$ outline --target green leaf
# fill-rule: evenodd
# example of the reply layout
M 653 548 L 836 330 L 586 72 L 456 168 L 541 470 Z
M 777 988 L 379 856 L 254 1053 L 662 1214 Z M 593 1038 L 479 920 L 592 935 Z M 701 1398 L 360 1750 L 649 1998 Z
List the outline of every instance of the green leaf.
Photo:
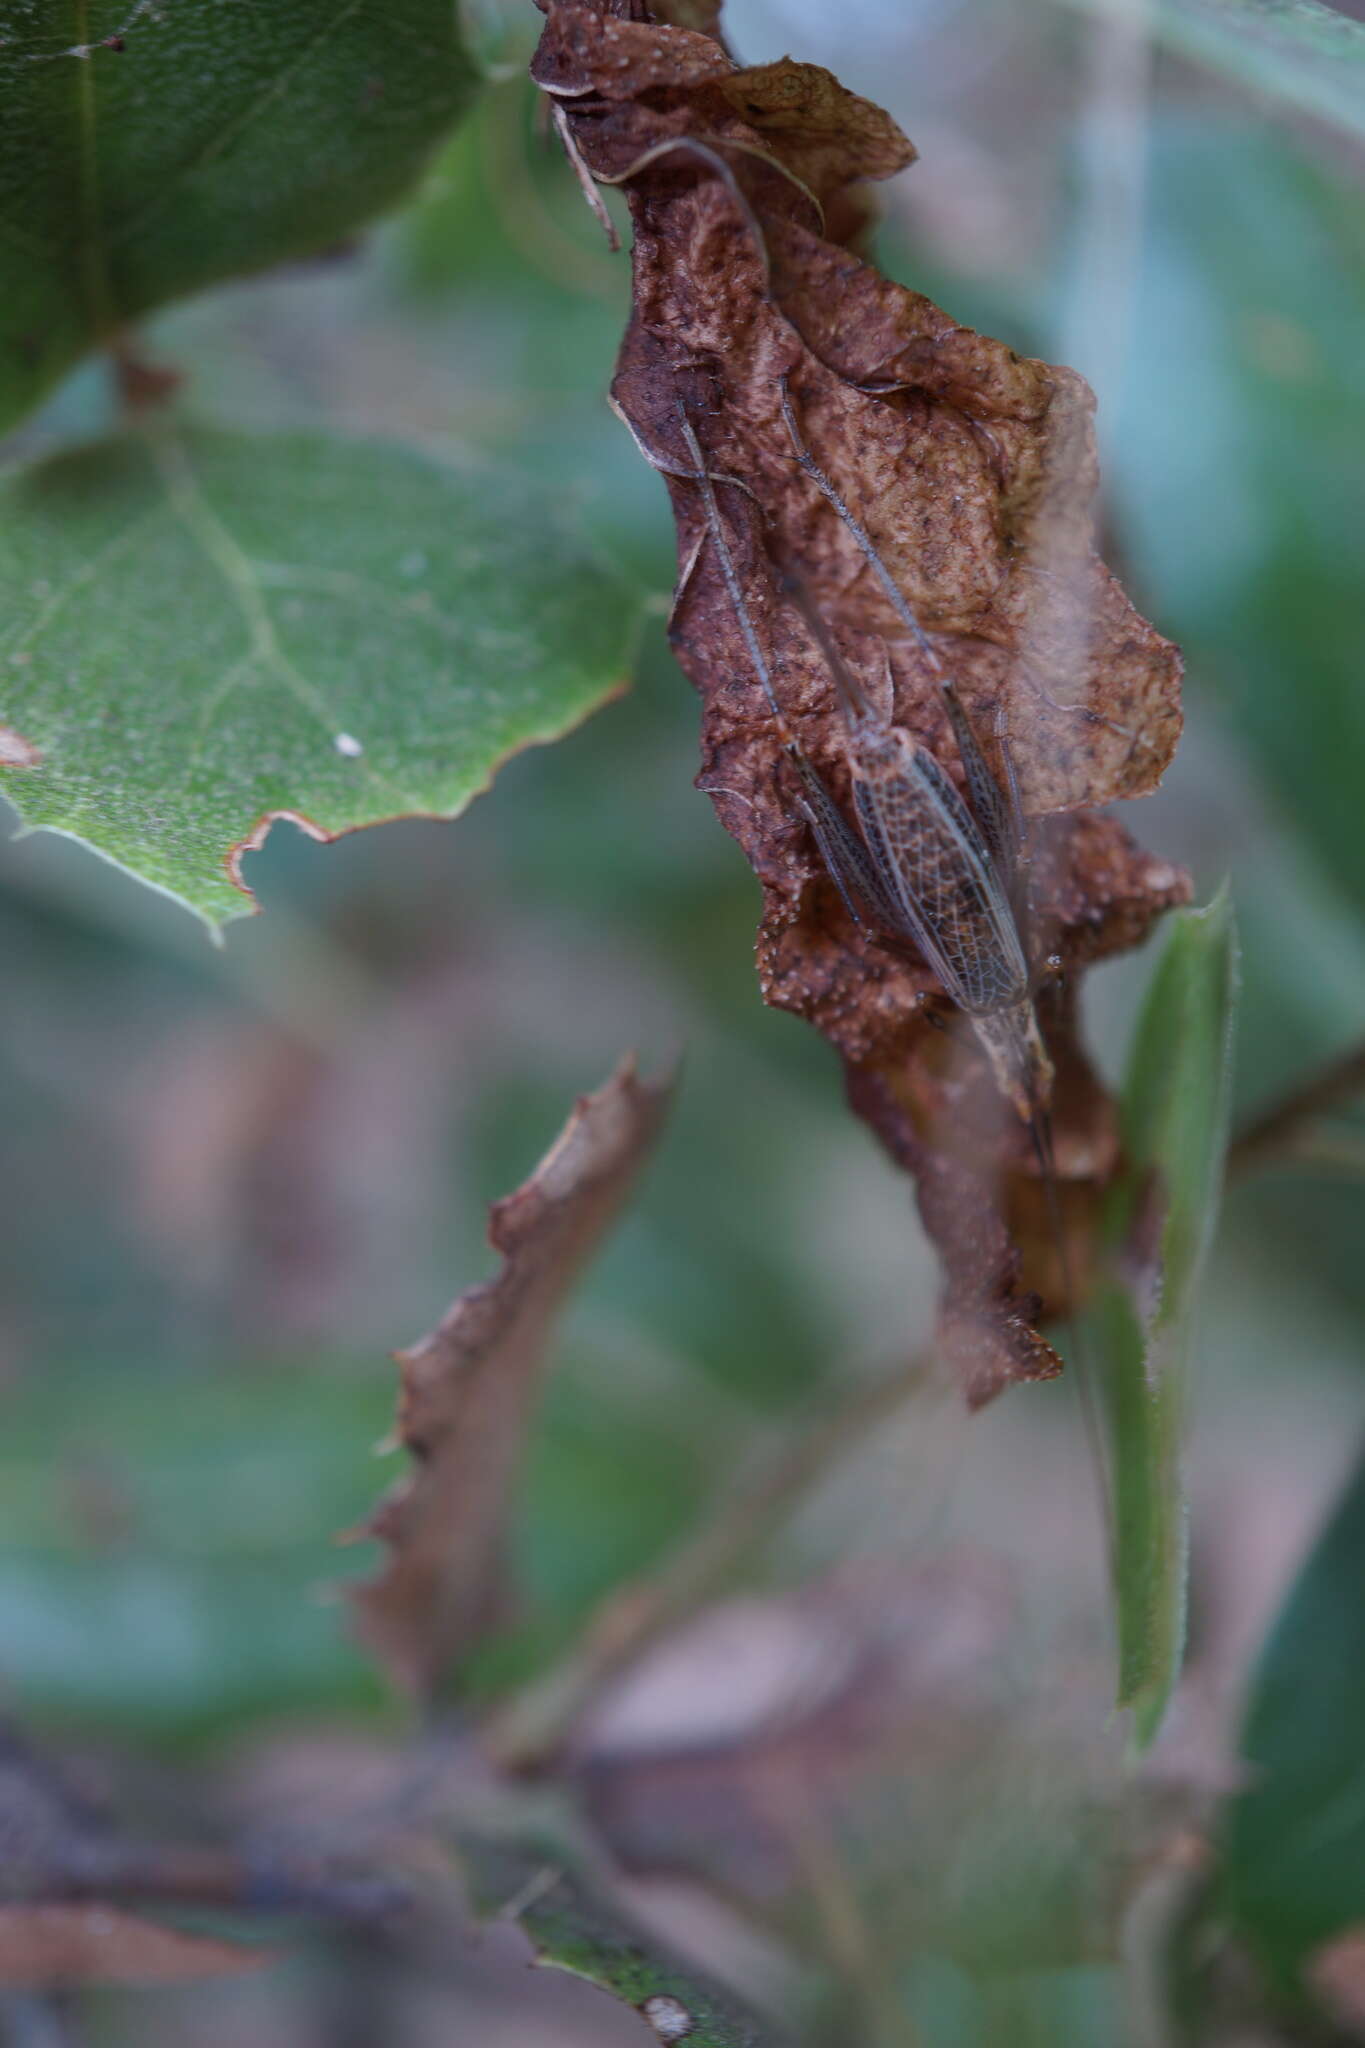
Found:
M 538 1961 L 576 1974 L 638 2010 L 661 2042 L 684 2042 L 687 2048 L 781 2048 L 787 2038 L 779 2029 L 760 2021 L 740 1998 L 662 1952 L 655 1941 L 627 1920 L 604 1891 L 577 1869 L 573 1848 L 565 1834 L 547 1843 L 548 1856 L 537 1859 L 510 1844 L 466 1839 L 460 1844 L 479 1895 L 489 1909 L 510 1910 L 535 1947 Z
M 1242 1734 L 1241 1751 L 1248 1767 L 1246 1787 L 1231 1804 L 1224 1836 L 1224 1867 L 1228 1900 L 1236 1919 L 1277 1974 L 1291 1977 L 1319 1943 L 1365 1917 L 1365 1600 L 1365 1460 L 1364 1455 L 1271 1630 L 1256 1676 Z
M 1181 1438 L 1195 1297 L 1216 1222 L 1227 1135 L 1238 948 L 1230 902 L 1223 889 L 1207 909 L 1176 913 L 1140 1014 L 1122 1100 L 1127 1169 L 1113 1196 L 1112 1228 L 1119 1240 L 1149 1237 L 1153 1203 L 1160 1219 L 1155 1258 L 1138 1300 L 1115 1286 L 1101 1302 L 1096 1318 L 1106 1371 L 1115 1489 L 1115 1547 L 1120 1659 L 1119 1704 L 1133 1708 L 1134 1742 L 1144 1748 L 1158 1731 L 1183 1655 L 1187 1538 L 1181 1467 Z
M 82 354 L 155 306 L 231 276 L 327 247 L 403 195 L 475 90 L 478 78 L 451 0 L 393 0 L 381 9 L 353 0 L 298 0 L 249 10 L 204 0 L 155 7 L 140 0 L 9 0 L 0 38 L 0 432 L 28 409 Z
M 1117 417 L 1117 457 L 1126 533 L 1139 573 L 1159 597 L 1162 622 L 1184 644 L 1193 680 L 1213 694 L 1230 731 L 1337 882 L 1365 905 L 1365 838 L 1359 830 L 1359 785 L 1354 766 L 1365 746 L 1365 694 L 1360 691 L 1359 551 L 1365 450 L 1365 361 L 1357 341 L 1365 318 L 1365 217 L 1349 184 L 1260 127 L 1203 118 L 1159 121 L 1153 133 L 1148 245 L 1134 291 L 1142 312 Z
M 639 602 L 526 484 L 450 469 L 402 449 L 299 434 L 267 438 L 199 431 L 124 437 L 59 456 L 0 487 L 0 761 L 32 762 L 0 773 L 0 784 L 28 824 L 68 832 L 214 922 L 247 909 L 239 857 L 283 814 L 320 839 L 400 815 L 457 815 L 511 753 L 567 731 L 619 688 L 634 637 Z
M 1294 109 L 1330 121 L 1356 134 L 1365 134 L 1365 26 L 1314 0 L 1158 0 L 1150 10 L 1135 10 L 1130 0 L 1070 0 L 1070 4 L 1091 13 L 1142 26 L 1169 48 Z
M 317 1371 L 157 1373 L 112 1362 L 24 1374 L 0 1392 L 0 1677 L 18 1712 L 182 1739 L 292 1708 L 334 1709 L 378 1700 L 377 1689 L 344 1628 L 334 1582 L 364 1560 L 339 1553 L 329 1532 L 361 1513 L 374 1488 L 373 1446 L 385 1424 L 386 1389 L 331 1363 Z

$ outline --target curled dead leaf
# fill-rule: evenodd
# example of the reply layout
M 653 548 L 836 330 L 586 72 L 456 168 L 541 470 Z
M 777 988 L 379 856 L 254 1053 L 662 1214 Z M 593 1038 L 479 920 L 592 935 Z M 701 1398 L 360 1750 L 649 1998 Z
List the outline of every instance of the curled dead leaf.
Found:
M 781 406 L 784 388 L 815 459 L 870 531 L 1002 781 L 1005 740 L 1033 835 L 1032 892 L 1040 958 L 1053 963 L 1038 1006 L 1054 1063 L 1068 1077 L 1053 1112 L 1064 1212 L 1083 1226 L 1118 1158 L 1115 1116 L 1079 1050 L 1074 1002 L 1057 979 L 1140 940 L 1160 911 L 1189 897 L 1188 877 L 1141 852 L 1097 806 L 1152 790 L 1180 734 L 1180 654 L 1137 614 L 1093 548 L 1097 475 L 1090 390 L 1075 372 L 1024 358 L 884 277 L 852 251 L 865 219 L 857 184 L 908 165 L 915 152 L 888 117 L 814 65 L 734 66 L 716 35 L 649 21 L 609 0 L 555 0 L 531 72 L 561 107 L 577 158 L 594 178 L 627 188 L 634 226 L 633 309 L 613 380 L 613 401 L 672 497 L 681 573 L 672 622 L 673 646 L 704 703 L 700 778 L 765 889 L 757 959 L 764 999 L 809 1018 L 845 1057 L 852 1103 L 918 1180 L 922 1211 L 945 1261 L 942 1337 L 977 1402 L 1014 1379 L 1047 1376 L 1059 1363 L 1037 1331 L 1042 1289 L 1060 1306 L 1059 1260 L 1041 1255 L 1041 1232 L 1019 1226 L 1041 1206 L 1030 1140 L 983 1085 L 980 1055 L 951 1030 L 939 982 L 917 956 L 854 925 L 815 846 L 707 526 L 687 434 L 694 433 L 718 495 L 737 577 L 790 727 L 810 762 L 846 807 L 850 780 L 830 669 L 787 588 L 798 579 L 869 698 L 962 778 L 942 686 L 846 527 L 797 462 Z
M 450 1663 L 492 1624 L 503 1602 L 503 1545 L 513 1499 L 513 1482 L 555 1320 L 574 1285 L 612 1225 L 658 1137 L 668 1104 L 670 1085 L 642 1082 L 627 1059 L 598 1091 L 580 1099 L 560 1136 L 526 1182 L 492 1208 L 488 1237 L 503 1261 L 494 1277 L 463 1292 L 431 1335 L 397 1357 L 402 1376 L 396 1432 L 415 1465 L 355 1534 L 380 1540 L 390 1552 L 379 1574 L 350 1593 L 358 1631 L 399 1685 L 427 1696 Z

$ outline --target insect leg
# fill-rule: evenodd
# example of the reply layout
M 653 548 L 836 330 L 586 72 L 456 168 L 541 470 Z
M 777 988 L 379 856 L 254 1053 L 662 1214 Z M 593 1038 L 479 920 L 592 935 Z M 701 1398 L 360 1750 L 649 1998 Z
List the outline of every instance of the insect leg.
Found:
M 696 465 L 695 478 L 701 491 L 709 533 L 715 547 L 733 609 L 752 662 L 783 738 L 790 734 L 786 718 L 776 694 L 769 668 L 756 634 L 720 516 L 713 483 L 694 429 L 683 404 L 679 401 L 678 410 L 681 428 L 688 450 Z
M 1009 850 L 1000 860 L 1003 881 L 1014 908 L 1016 921 L 1026 942 L 1025 951 L 1030 947 L 1031 910 L 1029 880 L 1032 857 L 1029 823 L 1023 810 L 1018 777 L 1008 732 L 1008 714 L 1005 703 L 997 703 L 994 724 L 996 746 L 1002 772 L 1010 830 Z
M 1010 830 L 1011 851 L 1016 862 L 1022 862 L 1026 849 L 1028 833 L 1027 821 L 1023 811 L 1018 776 L 1008 732 L 1008 710 L 1001 701 L 996 707 L 994 729 L 997 751 L 1001 764 Z

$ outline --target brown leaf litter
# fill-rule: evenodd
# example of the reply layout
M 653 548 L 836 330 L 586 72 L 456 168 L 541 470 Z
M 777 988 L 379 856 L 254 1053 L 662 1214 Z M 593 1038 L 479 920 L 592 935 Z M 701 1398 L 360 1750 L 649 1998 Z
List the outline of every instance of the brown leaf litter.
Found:
M 797 463 L 780 407 L 784 379 L 807 446 L 873 537 L 957 686 L 981 745 L 996 763 L 1006 734 L 1032 836 L 1039 1018 L 1059 1076 L 1053 1119 L 1061 1198 L 1079 1271 L 1099 1194 L 1118 1166 L 1117 1117 L 1077 1041 L 1074 982 L 1090 962 L 1139 943 L 1160 911 L 1189 897 L 1187 876 L 1141 850 L 1100 806 L 1154 789 L 1180 735 L 1180 654 L 1137 614 L 1093 548 L 1097 475 L 1090 389 L 1074 371 L 1023 358 L 882 275 L 856 252 L 867 215 L 860 182 L 901 170 L 915 153 L 889 117 L 817 66 L 790 61 L 738 69 L 716 34 L 640 17 L 638 0 L 553 0 L 532 69 L 586 173 L 627 190 L 634 228 L 633 307 L 613 382 L 613 401 L 672 496 L 680 566 L 672 642 L 704 705 L 700 778 L 764 887 L 756 956 L 764 1000 L 808 1018 L 842 1053 L 851 1102 L 918 1182 L 921 1211 L 945 1266 L 940 1342 L 977 1403 L 1014 1380 L 1050 1376 L 1059 1362 L 1036 1328 L 1043 1302 L 1065 1306 L 1029 1136 L 993 1094 L 980 1057 L 926 965 L 851 922 L 798 810 L 794 780 L 707 533 L 681 412 L 695 431 L 714 479 L 741 585 L 793 733 L 845 805 L 849 780 L 830 675 L 783 582 L 797 576 L 865 690 L 962 779 L 941 690 L 845 528 Z
M 381 1540 L 390 1551 L 379 1574 L 351 1592 L 358 1631 L 398 1684 L 428 1697 L 445 1671 L 497 1618 L 504 1598 L 503 1549 L 529 1417 L 555 1322 L 569 1294 L 615 1219 L 653 1147 L 668 1107 L 669 1086 L 642 1081 L 627 1060 L 598 1091 L 580 1099 L 558 1139 L 525 1183 L 491 1208 L 489 1239 L 503 1261 L 494 1277 L 461 1293 L 434 1332 L 397 1357 L 402 1377 L 396 1434 L 415 1461 L 413 1472 L 383 1499 L 356 1536 Z
M 258 1969 L 273 1958 L 268 1950 L 188 1932 L 100 1904 L 62 1903 L 37 1905 L 0 1905 L 0 1988 L 45 1989 L 103 1983 L 163 1985 Z

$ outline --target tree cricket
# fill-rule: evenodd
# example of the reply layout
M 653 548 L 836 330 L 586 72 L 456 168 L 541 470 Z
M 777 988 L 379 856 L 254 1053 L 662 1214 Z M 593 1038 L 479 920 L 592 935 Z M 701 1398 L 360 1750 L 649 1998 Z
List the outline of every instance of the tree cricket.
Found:
M 834 681 L 841 714 L 857 829 L 850 825 L 790 728 L 743 596 L 713 484 L 692 424 L 683 411 L 682 428 L 704 501 L 708 530 L 749 654 L 802 787 L 801 806 L 828 870 L 854 920 L 915 947 L 974 1028 L 1002 1094 L 1033 1129 L 1045 1163 L 1051 1153 L 1045 1124 L 1053 1073 L 1034 1013 L 1031 972 L 1014 896 L 1023 853 L 1023 830 L 1011 774 L 1008 797 L 992 775 L 955 691 L 937 662 L 972 801 L 970 808 L 931 752 L 880 714 L 841 656 L 815 608 L 798 603 Z M 878 569 L 901 617 L 914 617 L 868 538 L 800 442 L 784 390 L 783 407 L 802 461 Z M 921 647 L 932 649 L 916 620 L 911 627 Z

